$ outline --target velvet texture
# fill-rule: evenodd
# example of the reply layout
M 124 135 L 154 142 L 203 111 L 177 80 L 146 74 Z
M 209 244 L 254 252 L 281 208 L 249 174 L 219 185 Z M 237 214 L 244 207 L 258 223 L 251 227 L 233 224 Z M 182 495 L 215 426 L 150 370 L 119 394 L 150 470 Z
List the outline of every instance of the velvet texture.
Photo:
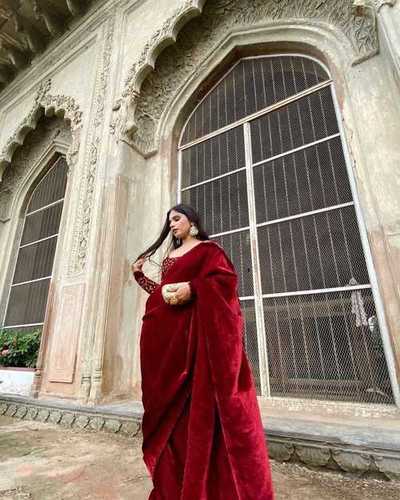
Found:
M 267 451 L 253 379 L 242 341 L 243 322 L 237 295 L 237 276 L 231 263 L 222 249 L 214 242 L 202 242 L 179 258 L 165 275 L 162 282 L 148 298 L 141 336 L 141 359 L 143 403 L 145 411 L 143 419 L 143 450 L 144 460 L 153 480 L 154 488 L 150 495 L 150 500 L 270 500 L 274 497 Z M 161 295 L 162 284 L 190 281 L 194 298 L 187 304 L 178 306 L 166 305 Z

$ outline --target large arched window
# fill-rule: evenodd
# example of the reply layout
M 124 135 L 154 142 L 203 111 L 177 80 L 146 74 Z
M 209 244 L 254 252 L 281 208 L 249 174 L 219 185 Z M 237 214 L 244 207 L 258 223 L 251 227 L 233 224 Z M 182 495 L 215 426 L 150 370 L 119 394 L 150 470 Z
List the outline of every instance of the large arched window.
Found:
M 52 276 L 54 258 L 57 242 L 67 180 L 67 165 L 64 157 L 58 157 L 42 179 L 38 182 L 29 199 L 24 217 L 22 234 L 18 249 L 18 253 L 12 283 L 10 287 L 5 317 L 3 322 L 4 328 L 21 329 L 35 327 L 43 325 L 50 281 Z
M 332 81 L 322 65 L 307 57 L 294 55 L 282 55 L 241 59 L 193 110 L 183 130 L 180 143 L 179 200 L 194 206 L 199 211 L 212 238 L 220 243 L 231 257 L 240 276 L 240 296 L 246 322 L 244 340 L 260 393 L 264 395 L 392 403 L 392 393 L 371 286 L 334 103 Z

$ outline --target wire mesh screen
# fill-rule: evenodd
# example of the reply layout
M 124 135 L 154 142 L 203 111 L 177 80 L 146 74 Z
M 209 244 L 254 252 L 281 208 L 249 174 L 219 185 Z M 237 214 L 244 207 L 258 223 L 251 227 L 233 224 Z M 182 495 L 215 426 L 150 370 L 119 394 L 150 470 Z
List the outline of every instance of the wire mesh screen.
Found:
M 272 157 L 338 133 L 338 128 L 330 87 L 325 87 L 290 104 L 251 122 L 252 146 L 254 164 Z
M 353 201 L 342 147 L 339 137 L 332 139 L 287 155 L 257 166 L 253 169 L 257 218 L 258 224 Z
M 304 93 L 299 93 L 329 79 L 324 70 L 315 62 L 297 55 L 246 59 L 237 64 L 197 107 L 190 119 L 183 134 L 181 157 L 181 199 L 199 211 L 209 233 L 225 248 L 239 274 L 239 288 L 245 319 L 244 342 L 259 389 L 268 385 L 263 374 L 268 370 L 272 395 L 387 403 L 393 401 L 386 362 L 355 208 L 330 84 L 324 84 Z M 217 134 L 218 129 L 248 116 L 247 123 Z M 275 103 L 280 104 L 254 119 L 250 115 Z M 266 353 L 258 353 L 257 335 L 260 340 L 266 339 Z M 253 275 L 253 261 L 260 270 L 260 275 Z M 259 366 L 260 359 L 268 359 L 268 366 Z M 246 181 L 252 176 L 253 190 Z M 291 95 L 296 99 L 279 103 Z M 187 143 L 202 137 L 193 145 Z M 213 131 L 213 137 L 203 137 Z
M 31 325 L 42 324 L 44 319 L 45 312 L 50 279 L 47 279 L 19 285 L 11 288 L 5 325 L 10 326 Z
M 273 395 L 292 397 L 296 396 L 380 403 L 393 403 L 392 395 L 373 298 L 370 290 L 360 290 L 349 292 L 342 292 L 264 299 L 265 328 L 268 354 L 271 391 Z
M 259 394 L 261 390 L 260 373 L 259 356 L 258 351 L 256 318 L 255 305 L 254 300 L 242 300 L 240 304 L 243 316 L 244 323 L 243 336 L 244 347 L 251 366 L 256 388 Z
M 322 82 L 328 80 L 328 76 L 321 66 L 308 58 L 289 56 L 280 56 L 278 57 L 263 57 L 254 59 L 245 59 L 239 62 L 229 73 L 208 95 L 196 109 L 188 121 L 182 139 L 182 144 L 186 144 L 260 110 Z
M 18 255 L 17 263 L 14 278 L 14 285 L 20 283 L 50 276 L 52 272 L 52 267 L 56 244 L 56 239 L 55 237 L 35 243 L 20 248 Z
M 51 277 L 56 246 L 63 205 L 63 200 L 67 179 L 67 165 L 64 158 L 59 158 L 38 184 L 32 194 L 24 221 L 24 226 L 9 297 L 4 326 L 8 327 L 17 326 L 43 324 L 49 285 Z
M 21 246 L 44 238 L 50 237 L 57 234 L 61 218 L 62 208 L 63 208 L 62 201 L 45 209 L 26 215 L 24 230 L 21 241 Z
M 213 234 L 225 232 L 248 226 L 249 221 L 245 166 L 243 128 L 239 127 L 219 135 L 187 149 L 182 152 L 182 167 L 181 171 L 182 187 L 182 201 L 194 207 L 201 215 L 205 226 L 209 233 Z
M 64 158 L 60 157 L 47 173 L 43 179 L 38 184 L 31 197 L 28 211 L 31 212 L 48 205 L 64 197 L 67 180 L 67 165 Z
M 315 289 L 320 289 L 370 283 L 366 266 L 354 208 L 350 206 L 344 208 L 308 216 L 280 223 L 259 227 L 258 232 L 262 287 L 264 294 L 288 292 Z
M 246 186 L 246 173 L 242 171 L 189 189 L 182 192 L 182 201 L 194 207 L 201 214 L 204 225 L 209 232 L 213 234 L 229 231 L 233 229 L 238 229 L 248 225 L 249 221 L 247 193 Z
M 239 296 L 243 297 L 254 296 L 253 276 L 250 246 L 250 234 L 248 229 L 243 231 L 227 234 L 217 237 L 211 238 L 223 247 L 233 264 L 238 274 L 239 281 L 238 288 Z
M 205 181 L 238 169 L 245 167 L 244 141 L 242 126 L 228 131 L 187 149 L 182 152 L 182 173 L 181 184 L 183 188 Z

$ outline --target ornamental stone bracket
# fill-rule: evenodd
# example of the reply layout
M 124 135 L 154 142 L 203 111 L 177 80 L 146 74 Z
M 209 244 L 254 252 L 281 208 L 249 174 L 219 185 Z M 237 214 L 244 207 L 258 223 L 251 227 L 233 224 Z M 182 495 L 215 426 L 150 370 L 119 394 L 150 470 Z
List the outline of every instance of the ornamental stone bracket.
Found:
M 82 125 L 82 113 L 74 99 L 70 97 L 62 95 L 53 95 L 49 94 L 51 86 L 51 80 L 47 79 L 41 83 L 35 95 L 33 106 L 26 116 L 19 124 L 14 132 L 9 138 L 0 153 L 0 183 L 5 170 L 10 164 L 14 153 L 17 148 L 23 145 L 25 138 L 29 132 L 35 129 L 41 116 L 51 116 L 55 115 L 63 118 L 70 123 L 72 134 L 72 143 L 67 155 L 67 161 L 71 166 L 75 162 L 79 148 L 79 132 Z
M 174 12 L 152 36 L 145 45 L 138 59 L 128 72 L 122 94 L 122 98 L 117 101 L 113 108 L 113 112 L 119 112 L 114 116 L 110 126 L 112 133 L 115 133 L 117 128 L 118 138 L 124 139 L 128 139 L 133 136 L 138 127 L 135 118 L 136 105 L 140 95 L 140 91 L 142 84 L 146 78 L 155 67 L 155 63 L 158 57 L 165 48 L 172 44 L 176 43 L 177 36 L 185 24 L 194 18 L 200 15 L 206 0 L 185 0 L 183 4 L 178 8 Z
M 224 35 L 235 28 L 242 28 L 266 26 L 284 22 L 304 23 L 304 25 L 324 25 L 341 33 L 352 48 L 352 56 L 353 65 L 358 64 L 377 54 L 379 50 L 377 27 L 377 14 L 384 5 L 394 6 L 396 0 L 269 0 L 254 0 L 244 7 L 240 0 L 186 0 L 162 25 L 147 42 L 137 61 L 129 70 L 121 97 L 113 106 L 113 117 L 110 125 L 111 133 L 116 134 L 116 139 L 124 141 L 145 157 L 152 155 L 157 151 L 159 139 L 157 133 L 161 113 L 159 101 L 163 104 L 163 110 L 185 81 L 196 68 L 200 66 L 205 57 L 220 41 Z M 145 81 L 151 80 L 154 74 L 155 62 L 165 48 L 172 44 L 176 45 L 178 54 L 181 58 L 175 65 L 180 79 L 175 78 L 175 88 L 160 86 L 154 89 L 155 93 L 151 98 L 153 105 L 149 105 L 150 95 L 144 95 L 143 89 Z M 180 47 L 180 42 L 176 42 L 178 34 L 189 20 L 201 15 L 199 23 L 191 26 L 201 37 L 196 45 L 202 45 L 201 49 L 192 44 L 190 50 Z M 181 67 L 186 64 L 188 69 L 184 76 Z M 165 76 L 165 80 L 171 81 L 170 76 Z M 175 64 L 170 63 L 172 71 Z

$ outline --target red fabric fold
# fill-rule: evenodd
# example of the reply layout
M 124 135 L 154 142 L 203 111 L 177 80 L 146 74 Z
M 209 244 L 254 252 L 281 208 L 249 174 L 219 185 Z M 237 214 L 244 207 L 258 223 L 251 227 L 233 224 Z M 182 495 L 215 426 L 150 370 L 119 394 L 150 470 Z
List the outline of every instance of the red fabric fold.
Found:
M 214 242 L 205 242 L 198 245 L 176 261 L 166 274 L 161 284 L 189 281 L 195 298 L 184 306 L 169 306 L 163 300 L 159 286 L 147 300 L 141 336 L 141 358 L 143 402 L 145 411 L 143 421 L 143 450 L 144 460 L 153 479 L 154 486 L 150 500 L 273 500 L 273 492 L 267 451 L 253 379 L 242 341 L 242 318 L 237 293 L 237 276 L 231 263 L 222 249 Z

